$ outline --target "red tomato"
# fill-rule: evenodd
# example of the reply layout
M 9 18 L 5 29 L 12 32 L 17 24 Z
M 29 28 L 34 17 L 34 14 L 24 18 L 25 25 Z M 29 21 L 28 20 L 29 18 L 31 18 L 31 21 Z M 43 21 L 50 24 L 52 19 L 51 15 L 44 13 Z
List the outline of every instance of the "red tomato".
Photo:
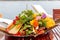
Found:
M 16 20 L 19 20 L 20 19 L 17 15 L 16 18 Z
M 16 24 L 16 20 L 13 20 L 13 24 Z
M 16 17 L 17 18 L 13 20 L 13 24 L 16 24 L 16 21 L 20 19 L 17 15 Z

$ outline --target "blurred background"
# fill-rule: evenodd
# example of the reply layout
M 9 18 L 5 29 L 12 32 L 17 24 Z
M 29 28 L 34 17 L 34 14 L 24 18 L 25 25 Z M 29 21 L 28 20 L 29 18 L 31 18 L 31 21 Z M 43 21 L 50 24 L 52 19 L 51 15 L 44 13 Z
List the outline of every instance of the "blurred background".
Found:
M 60 1 L 24 1 L 26 2 L 22 1 L 0 1 L 0 13 L 4 14 L 3 15 L 3 19 L 4 18 L 12 19 L 17 15 L 23 10 L 28 9 L 32 9 L 32 10 L 34 9 L 30 6 L 32 5 L 36 5 L 36 4 L 40 5 L 45 9 L 48 14 L 52 15 L 53 13 L 53 9 L 55 8 L 59 8 L 60 10 Z

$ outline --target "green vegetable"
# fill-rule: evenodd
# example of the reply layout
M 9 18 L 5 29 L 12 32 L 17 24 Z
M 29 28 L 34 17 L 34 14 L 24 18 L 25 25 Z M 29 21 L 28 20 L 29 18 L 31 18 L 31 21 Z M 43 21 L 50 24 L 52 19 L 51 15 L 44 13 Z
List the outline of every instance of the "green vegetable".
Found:
M 43 22 L 43 27 L 46 27 L 46 21 Z
M 26 30 L 26 35 L 28 35 L 34 32 L 30 30 Z
M 16 25 L 17 25 L 21 22 L 19 21 L 20 20 L 16 21 Z
M 31 28 L 31 25 L 27 25 L 25 24 L 23 28 L 23 30 L 28 29 L 26 28 Z
M 33 11 L 31 10 L 24 10 L 24 12 L 23 10 L 21 14 L 19 14 L 20 20 L 21 18 L 20 22 L 22 22 L 24 24 L 27 22 L 31 21 L 33 19 L 32 14 L 33 16 Z
M 43 24 L 40 20 L 39 22 L 39 26 L 42 27 L 43 25 Z
M 39 19 L 39 23 L 40 27 L 46 27 L 46 21 L 40 20 Z

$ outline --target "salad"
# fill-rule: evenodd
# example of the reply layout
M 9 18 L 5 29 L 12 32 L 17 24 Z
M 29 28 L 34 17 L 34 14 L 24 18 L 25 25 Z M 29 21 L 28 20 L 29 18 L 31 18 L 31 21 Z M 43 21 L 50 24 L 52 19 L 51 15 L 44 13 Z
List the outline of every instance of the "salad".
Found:
M 10 25 L 8 25 L 7 29 L 6 29 L 8 33 L 10 33 L 14 35 L 19 36 L 29 35 L 42 34 L 46 32 L 46 30 L 54 26 L 55 26 L 55 21 L 51 18 L 45 15 L 47 14 L 43 13 L 36 13 L 31 10 L 25 10 L 23 11 L 17 16 L 16 17 Z

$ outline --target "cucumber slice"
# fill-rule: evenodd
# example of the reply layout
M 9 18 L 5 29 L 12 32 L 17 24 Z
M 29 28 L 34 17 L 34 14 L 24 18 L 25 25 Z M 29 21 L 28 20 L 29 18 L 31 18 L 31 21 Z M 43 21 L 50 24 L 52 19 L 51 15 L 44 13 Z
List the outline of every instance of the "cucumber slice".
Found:
M 9 33 L 14 34 L 15 34 L 20 30 L 21 26 L 20 24 L 16 25 L 15 27 L 8 31 Z

